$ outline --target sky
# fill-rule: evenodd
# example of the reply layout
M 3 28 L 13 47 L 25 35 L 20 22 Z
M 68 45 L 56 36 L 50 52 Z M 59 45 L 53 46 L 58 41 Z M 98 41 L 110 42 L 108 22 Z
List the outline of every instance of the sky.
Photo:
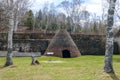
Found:
M 90 12 L 92 13 L 96 13 L 97 15 L 101 15 L 102 9 L 102 0 L 83 0 L 85 1 L 83 5 L 84 7 L 85 5 L 85 9 Z M 43 5 L 44 7 L 45 2 L 51 3 L 55 3 L 53 4 L 57 5 L 61 2 L 65 0 L 35 0 L 35 1 L 32 6 L 31 8 L 34 12 L 35 14 L 38 10 L 42 9 Z
M 84 6 L 85 5 L 86 6 L 86 10 L 92 13 L 96 13 L 97 15 L 101 15 L 102 13 L 102 0 L 85 0 Z

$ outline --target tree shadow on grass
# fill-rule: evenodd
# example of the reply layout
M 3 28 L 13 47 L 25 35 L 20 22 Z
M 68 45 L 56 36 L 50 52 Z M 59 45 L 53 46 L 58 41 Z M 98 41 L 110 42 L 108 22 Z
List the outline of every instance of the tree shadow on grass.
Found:
M 120 80 L 116 74 L 114 73 L 108 73 L 109 76 L 114 80 Z
M 5 66 L 1 66 L 0 64 L 0 69 L 3 69 L 4 67 Z
M 15 68 L 18 67 L 14 65 L 8 66 L 6 66 L 0 65 L 0 69 L 3 69 L 7 67 L 11 68 Z

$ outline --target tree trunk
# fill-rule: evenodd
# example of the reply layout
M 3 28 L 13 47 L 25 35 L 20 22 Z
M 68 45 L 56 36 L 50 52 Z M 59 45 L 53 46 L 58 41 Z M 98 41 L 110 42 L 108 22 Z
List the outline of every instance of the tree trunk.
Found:
M 113 48 L 113 38 L 114 40 L 113 35 L 113 27 L 112 29 L 114 21 L 114 16 L 115 4 L 116 0 L 110 0 L 108 12 L 108 17 L 107 24 L 106 37 L 106 47 L 105 58 L 105 62 L 104 71 L 108 73 L 114 73 L 113 66 L 112 67 L 112 62 Z
M 76 33 L 76 22 L 73 29 L 73 32 Z
M 17 31 L 18 27 L 19 20 L 18 22 L 18 17 L 16 17 L 14 24 L 14 31 Z
M 8 66 L 13 65 L 12 56 L 12 42 L 13 34 L 14 20 L 13 12 L 11 10 L 9 18 L 9 24 L 8 37 L 8 51 L 7 49 L 8 52 L 7 53 L 5 66 Z

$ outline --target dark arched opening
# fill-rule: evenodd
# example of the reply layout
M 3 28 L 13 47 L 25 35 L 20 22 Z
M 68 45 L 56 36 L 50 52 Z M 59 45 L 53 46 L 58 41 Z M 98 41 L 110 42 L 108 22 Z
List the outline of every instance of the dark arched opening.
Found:
M 68 50 L 63 50 L 62 53 L 62 57 L 65 58 L 70 58 L 71 56 L 70 55 L 70 51 Z

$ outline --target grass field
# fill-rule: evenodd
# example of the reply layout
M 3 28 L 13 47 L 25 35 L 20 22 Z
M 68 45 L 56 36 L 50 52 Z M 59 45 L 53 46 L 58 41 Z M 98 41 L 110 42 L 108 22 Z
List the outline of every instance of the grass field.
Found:
M 46 57 L 42 56 L 44 57 L 37 57 L 37 59 L 40 63 L 40 65 L 30 65 L 31 61 L 31 57 L 14 57 L 13 59 L 14 65 L 7 67 L 1 67 L 4 65 L 5 61 L 5 57 L 0 57 L 0 80 L 113 80 L 109 75 L 103 72 L 104 60 L 104 56 L 83 56 L 76 58 L 66 58 L 50 57 Z M 120 57 L 119 55 L 115 55 L 113 58 L 113 63 L 114 69 L 118 78 L 120 78 Z

